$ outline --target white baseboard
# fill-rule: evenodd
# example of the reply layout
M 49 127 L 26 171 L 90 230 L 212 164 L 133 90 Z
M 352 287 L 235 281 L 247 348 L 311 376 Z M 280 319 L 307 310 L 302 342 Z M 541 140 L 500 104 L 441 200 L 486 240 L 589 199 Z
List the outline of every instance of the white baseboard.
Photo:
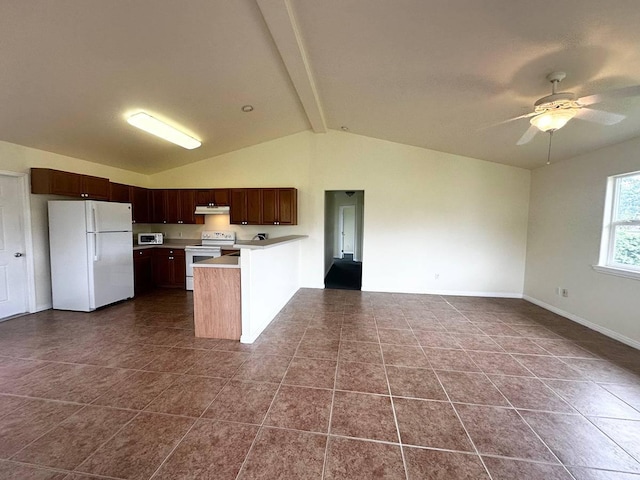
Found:
M 524 294 L 523 299 L 528 301 L 543 308 L 600 333 L 604 335 L 634 348 L 640 350 L 640 342 L 619 333 L 578 316 L 537 299 Z
M 420 291 L 381 290 L 377 289 L 372 289 L 363 285 L 361 290 L 363 291 L 377 293 L 395 293 L 439 295 L 446 296 L 457 296 L 480 297 L 511 298 L 521 299 L 523 296 L 521 292 L 497 292 L 475 291 L 440 290 Z
M 36 308 L 34 312 L 30 312 L 32 313 L 35 313 L 40 312 L 46 310 L 52 309 L 53 307 L 52 303 L 48 303 L 46 304 L 36 305 Z

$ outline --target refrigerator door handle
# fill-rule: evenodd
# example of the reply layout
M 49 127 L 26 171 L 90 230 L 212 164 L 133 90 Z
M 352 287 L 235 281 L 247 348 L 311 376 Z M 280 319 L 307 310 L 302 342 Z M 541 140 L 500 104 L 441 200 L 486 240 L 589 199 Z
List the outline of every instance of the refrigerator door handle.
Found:
M 96 262 L 99 260 L 98 246 L 98 242 L 97 235 L 94 233 L 91 234 L 92 240 L 93 261 Z
M 99 231 L 97 217 L 96 209 L 95 205 L 92 205 L 91 207 L 92 211 L 92 215 L 93 229 L 94 232 L 98 232 Z

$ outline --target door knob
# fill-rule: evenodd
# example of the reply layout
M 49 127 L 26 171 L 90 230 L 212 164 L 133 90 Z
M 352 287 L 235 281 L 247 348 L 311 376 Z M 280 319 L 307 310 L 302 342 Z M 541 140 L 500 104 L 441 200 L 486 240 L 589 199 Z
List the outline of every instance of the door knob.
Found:
M 15 252 L 17 253 L 14 253 L 14 257 L 22 257 L 23 255 L 23 254 L 19 252 Z

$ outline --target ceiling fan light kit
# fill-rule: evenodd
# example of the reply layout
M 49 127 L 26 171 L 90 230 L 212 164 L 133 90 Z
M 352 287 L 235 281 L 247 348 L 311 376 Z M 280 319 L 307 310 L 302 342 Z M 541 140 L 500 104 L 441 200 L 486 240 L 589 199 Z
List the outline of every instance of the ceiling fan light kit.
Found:
M 545 77 L 552 85 L 552 93 L 537 100 L 534 104 L 534 111 L 500 123 L 506 123 L 517 120 L 528 118 L 531 124 L 517 142 L 517 146 L 529 143 L 536 135 L 540 131 L 552 134 L 559 129 L 563 128 L 569 121 L 575 118 L 604 125 L 613 125 L 627 118 L 623 115 L 591 108 L 590 106 L 610 99 L 625 98 L 640 95 L 640 85 L 633 86 L 577 98 L 573 92 L 557 92 L 558 85 L 567 75 L 563 72 L 554 72 Z M 551 137 L 550 135 L 547 162 L 550 163 L 551 147 Z
M 535 116 L 531 118 L 530 123 L 536 127 L 541 131 L 545 132 L 558 130 L 566 125 L 570 120 L 576 116 L 578 109 L 569 107 L 571 108 L 562 108 L 554 110 L 550 110 L 544 113 Z

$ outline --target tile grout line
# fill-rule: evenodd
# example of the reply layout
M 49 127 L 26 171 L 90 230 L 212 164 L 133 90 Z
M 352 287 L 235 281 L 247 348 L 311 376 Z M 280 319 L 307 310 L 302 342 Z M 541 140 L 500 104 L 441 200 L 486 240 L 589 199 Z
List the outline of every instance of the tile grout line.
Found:
M 385 378 L 395 425 L 398 441 L 400 446 L 400 450 L 405 476 L 405 480 L 409 480 L 409 471 L 406 459 L 397 416 L 396 409 L 389 381 L 386 362 L 385 361 L 384 352 L 380 341 L 378 345 L 383 363 L 383 369 L 385 373 Z M 374 314 L 374 319 L 376 327 L 376 333 L 378 337 L 378 340 L 380 340 L 378 324 L 375 318 L 375 312 Z
M 187 436 L 192 430 L 195 426 L 204 416 L 206 412 L 215 401 L 220 394 L 224 388 L 230 381 L 232 377 L 228 377 L 222 386 L 219 391 L 215 394 L 213 398 L 205 408 L 204 408 L 199 417 L 195 418 L 192 424 L 189 428 L 185 433 L 166 456 L 156 469 L 149 477 L 149 479 L 153 478 L 161 469 Z M 156 397 L 148 404 L 144 407 L 146 408 L 162 394 L 166 389 Z M 153 413 L 162 413 L 160 412 L 150 412 Z M 238 368 L 238 369 L 242 366 L 243 362 Z M 207 378 L 213 378 L 211 377 L 204 377 Z
M 325 474 L 327 466 L 327 462 L 329 449 L 329 445 L 331 436 L 333 412 L 334 406 L 340 360 L 340 354 L 342 343 L 342 327 L 344 320 L 344 315 L 343 317 L 343 321 L 340 326 L 340 334 L 338 342 L 338 354 L 336 358 L 336 365 L 334 373 L 334 383 L 332 393 L 331 405 L 328 424 L 327 433 L 327 439 L 323 461 L 323 465 L 322 469 L 321 480 L 325 478 Z
M 569 476 L 575 480 L 575 478 L 564 464 L 558 457 L 555 453 L 531 426 L 521 414 L 518 410 L 496 385 L 490 377 L 486 373 L 482 372 L 484 375 L 498 392 L 499 392 L 508 403 L 513 410 L 518 416 L 525 424 L 534 434 L 545 447 L 553 456 L 569 475 Z M 483 464 L 489 473 L 490 477 L 492 478 L 488 468 L 486 466 L 484 460 L 480 457 Z M 452 305 L 453 308 L 460 313 L 461 313 L 456 307 Z M 452 404 L 454 409 L 458 415 L 457 409 L 455 409 L 455 405 Z M 471 361 L 477 364 L 471 356 Z M 463 422 L 463 426 L 466 432 L 466 427 Z M 460 422 L 462 423 L 462 419 L 459 417 Z M 527 370 L 526 367 L 522 366 Z M 475 449 L 475 443 L 474 446 Z
M 268 417 L 270 411 L 273 406 L 282 386 L 287 373 L 288 373 L 290 366 L 300 346 L 308 328 L 308 320 L 305 327 L 305 331 L 298 342 L 293 354 L 290 359 L 284 372 L 269 406 L 259 426 L 255 436 L 247 452 L 235 478 L 236 480 L 240 479 L 248 459 L 255 445 L 258 438 L 263 430 L 265 421 Z
M 436 378 L 445 394 L 458 420 L 465 432 L 476 454 L 485 470 L 490 480 L 494 480 L 492 475 L 473 440 L 470 435 L 466 426 L 463 422 L 457 410 L 448 393 L 437 374 L 435 374 Z M 457 311 L 459 311 L 445 299 L 445 302 Z

